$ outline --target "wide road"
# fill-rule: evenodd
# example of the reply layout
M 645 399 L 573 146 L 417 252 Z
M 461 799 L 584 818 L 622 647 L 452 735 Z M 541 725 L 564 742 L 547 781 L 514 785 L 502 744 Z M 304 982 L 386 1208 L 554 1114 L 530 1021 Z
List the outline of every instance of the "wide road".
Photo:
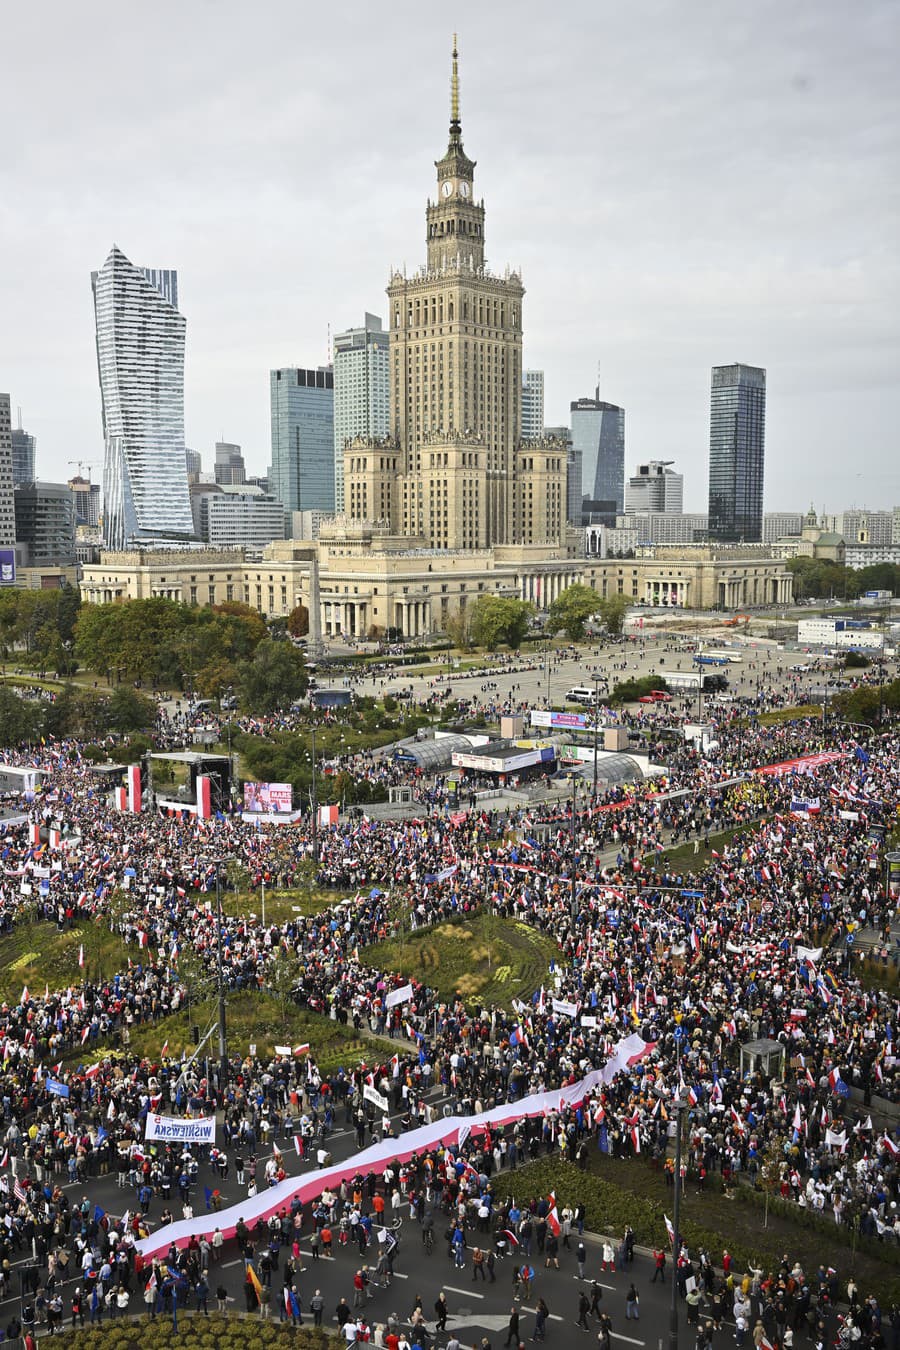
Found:
M 392 1287 L 375 1289 L 365 1311 L 370 1324 L 385 1320 L 392 1311 L 407 1324 L 417 1296 L 421 1297 L 433 1342 L 443 1347 L 454 1333 L 466 1345 L 478 1345 L 485 1335 L 495 1348 L 504 1342 L 510 1311 L 514 1305 L 512 1271 L 519 1259 L 509 1256 L 497 1264 L 494 1282 L 472 1281 L 471 1250 L 479 1236 L 471 1232 L 465 1268 L 457 1269 L 447 1253 L 445 1216 L 436 1214 L 436 1241 L 431 1255 L 424 1250 L 419 1226 L 404 1207 Z M 573 1236 L 572 1251 L 560 1250 L 560 1270 L 545 1269 L 543 1257 L 533 1249 L 530 1260 L 536 1272 L 532 1297 L 519 1303 L 522 1340 L 532 1336 L 536 1298 L 543 1297 L 551 1309 L 547 1340 L 558 1344 L 596 1335 L 595 1322 L 589 1334 L 575 1325 L 580 1291 L 596 1278 L 603 1289 L 603 1308 L 612 1317 L 614 1342 L 620 1346 L 657 1347 L 668 1334 L 671 1265 L 665 1287 L 651 1282 L 654 1266 L 651 1255 L 639 1252 L 630 1271 L 601 1272 L 603 1215 L 588 1213 L 585 1237 L 588 1254 L 586 1283 L 579 1283 Z M 325 1325 L 335 1327 L 335 1308 L 342 1295 L 353 1306 L 353 1274 L 364 1262 L 374 1266 L 378 1254 L 375 1246 L 363 1257 L 357 1247 L 335 1245 L 335 1255 L 315 1261 L 307 1240 L 301 1243 L 304 1265 L 297 1282 L 306 1321 L 311 1297 L 319 1289 L 325 1300 Z M 133 1188 L 119 1189 L 115 1173 L 64 1187 L 73 1205 L 84 1198 L 116 1217 L 137 1206 Z M 233 1239 L 224 1245 L 221 1262 L 211 1266 L 209 1277 L 212 1308 L 219 1283 L 227 1289 L 231 1309 L 244 1310 L 244 1264 Z M 195 1214 L 205 1211 L 204 1186 L 220 1186 L 225 1208 L 242 1198 L 232 1167 L 224 1184 L 208 1165 L 203 1165 L 193 1199 Z M 21 1313 L 21 1274 L 31 1263 L 22 1257 L 15 1262 L 10 1296 L 0 1304 L 0 1324 L 5 1325 L 14 1311 Z M 354 1131 L 339 1125 L 327 1142 L 335 1162 L 350 1159 L 357 1150 Z M 290 1140 L 280 1142 L 288 1173 L 308 1177 L 316 1168 L 298 1158 Z M 435 1336 L 433 1306 L 440 1290 L 445 1290 L 450 1313 L 446 1333 Z M 514 1194 L 521 1204 L 532 1198 L 516 1191 L 516 1172 L 504 1172 L 493 1180 L 497 1195 Z M 625 1294 L 633 1278 L 640 1296 L 640 1321 L 625 1320 Z M 269 1316 L 281 1316 L 282 1277 L 273 1273 Z M 131 1299 L 130 1314 L 143 1314 L 143 1282 L 138 1280 Z M 75 1270 L 63 1289 L 67 1314 L 79 1274 Z M 154 1197 L 148 1216 L 156 1222 L 164 1204 Z M 170 1203 L 173 1214 L 181 1218 L 180 1201 L 175 1193 Z M 728 1325 L 719 1338 L 721 1342 L 734 1331 Z M 212 1234 L 216 1218 L 211 1212 L 208 1232 Z M 684 1306 L 679 1313 L 685 1339 Z

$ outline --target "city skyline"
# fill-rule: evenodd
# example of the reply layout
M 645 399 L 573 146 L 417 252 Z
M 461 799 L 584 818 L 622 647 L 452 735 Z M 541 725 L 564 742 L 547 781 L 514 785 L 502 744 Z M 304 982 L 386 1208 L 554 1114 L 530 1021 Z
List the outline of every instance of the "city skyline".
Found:
M 651 4 L 652 16 L 580 12 L 580 43 L 565 45 L 567 100 L 557 101 L 558 63 L 535 38 L 535 27 L 461 4 L 458 9 L 466 116 L 492 212 L 490 260 L 522 267 L 526 293 L 524 366 L 546 372 L 546 422 L 563 424 L 569 404 L 594 386 L 598 362 L 604 396 L 628 409 L 627 462 L 673 457 L 685 475 L 685 507 L 705 504 L 709 368 L 738 359 L 769 369 L 767 510 L 804 505 L 812 479 L 817 503 L 830 510 L 900 499 L 891 438 L 897 421 L 897 195 L 892 182 L 897 97 L 888 56 L 898 21 L 887 5 L 870 4 L 846 24 L 804 0 L 788 12 L 766 3 L 751 16 L 685 14 L 670 3 Z M 186 372 L 186 441 L 209 458 L 223 426 L 244 447 L 250 474 L 265 471 L 268 446 L 268 370 L 327 360 L 327 331 L 351 326 L 365 310 L 381 313 L 389 264 L 414 266 L 422 251 L 416 208 L 430 185 L 424 168 L 445 118 L 444 67 L 450 36 L 441 23 L 402 3 L 396 12 L 405 51 L 377 13 L 361 8 L 351 37 L 325 16 L 307 24 L 284 6 L 284 54 L 272 51 L 263 26 L 227 6 L 215 32 L 167 4 L 174 58 L 166 72 L 111 25 L 90 37 L 67 14 L 49 36 L 23 7 L 13 8 L 10 34 L 22 56 L 0 93 L 0 106 L 31 109 L 18 146 L 3 167 L 17 209 L 0 220 L 0 245 L 9 264 L 0 276 L 2 382 L 40 442 L 43 477 L 63 480 L 74 457 L 97 464 L 102 454 L 84 273 L 114 237 L 131 257 L 165 257 L 179 270 L 179 307 L 192 325 Z M 403 91 L 369 128 L 337 94 L 336 53 L 343 87 L 403 59 Z M 103 60 L 107 79 L 61 121 L 56 115 L 83 46 L 84 59 Z M 293 25 L 303 30 L 302 76 L 291 94 L 255 98 L 290 49 Z M 601 90 L 591 76 L 591 35 L 601 31 L 619 56 Z M 124 162 L 108 181 L 96 172 L 102 156 L 122 154 L 136 139 L 150 160 Z M 164 91 L 188 67 L 197 71 L 176 119 Z M 243 98 L 226 98 L 220 70 L 237 68 Z M 737 138 L 742 172 L 728 180 L 726 151 Z M 43 375 L 50 361 L 59 394 L 48 407 Z M 506 69 L 495 73 L 492 52 L 503 42 Z M 602 158 L 603 172 L 585 172 L 585 154 Z

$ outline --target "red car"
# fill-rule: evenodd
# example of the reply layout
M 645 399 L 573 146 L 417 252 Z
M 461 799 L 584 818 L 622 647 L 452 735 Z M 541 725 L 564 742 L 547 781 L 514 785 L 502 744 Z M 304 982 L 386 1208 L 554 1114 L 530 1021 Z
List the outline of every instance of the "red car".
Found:
M 671 701 L 672 697 L 668 692 L 660 690 L 652 690 L 649 693 L 639 697 L 638 701 L 642 703 L 652 704 Z

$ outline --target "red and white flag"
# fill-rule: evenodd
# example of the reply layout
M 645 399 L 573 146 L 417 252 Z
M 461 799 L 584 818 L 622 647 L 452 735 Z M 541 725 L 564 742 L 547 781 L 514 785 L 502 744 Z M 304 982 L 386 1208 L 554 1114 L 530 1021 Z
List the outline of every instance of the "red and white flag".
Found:
M 547 1225 L 549 1230 L 555 1237 L 559 1236 L 561 1227 L 559 1219 L 555 1192 L 551 1192 L 548 1198 L 548 1204 Z
M 81 944 L 79 948 L 79 954 L 78 963 L 80 968 L 83 968 L 85 963 L 84 957 L 84 953 L 83 944 Z
M 304 1153 L 303 1141 L 300 1135 L 294 1135 L 293 1138 L 295 1150 L 298 1157 L 303 1157 Z

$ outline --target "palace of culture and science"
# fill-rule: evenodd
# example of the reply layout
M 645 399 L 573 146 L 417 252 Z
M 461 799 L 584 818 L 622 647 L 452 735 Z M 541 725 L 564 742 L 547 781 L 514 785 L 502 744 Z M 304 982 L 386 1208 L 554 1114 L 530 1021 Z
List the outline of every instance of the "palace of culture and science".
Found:
M 356 438 L 344 447 L 344 515 L 322 524 L 317 541 L 288 540 L 271 542 L 260 561 L 250 561 L 240 550 L 189 552 L 137 550 L 102 554 L 100 562 L 83 568 L 82 595 L 95 603 L 156 594 L 199 604 L 241 599 L 271 618 L 302 603 L 310 609 L 310 635 L 362 637 L 394 630 L 412 638 L 437 632 L 484 594 L 518 597 L 544 610 L 567 586 L 579 581 L 594 587 L 600 596 L 621 592 L 634 600 L 691 607 L 774 602 L 790 594 L 791 576 L 760 547 L 657 549 L 655 559 L 626 562 L 582 557 L 580 535 L 566 526 L 566 444 L 557 438 L 521 439 L 523 284 L 517 271 L 492 272 L 485 262 L 485 206 L 475 195 L 474 163 L 463 150 L 456 43 L 453 39 L 449 143 L 437 167 L 436 196 L 426 207 L 426 264 L 411 277 L 395 270 L 389 280 L 390 435 L 381 439 Z
M 393 532 L 436 549 L 477 550 L 506 545 L 538 545 L 558 549 L 565 541 L 565 446 L 556 440 L 521 443 L 522 329 L 523 285 L 516 271 L 496 277 L 485 264 L 485 207 L 475 196 L 474 163 L 464 152 L 460 123 L 457 54 L 454 44 L 449 144 L 437 167 L 437 198 L 426 206 L 427 264 L 411 278 L 394 272 L 389 283 L 391 440 L 378 446 L 358 442 L 345 452 L 344 471 L 349 515 L 354 519 L 377 517 L 388 521 Z

